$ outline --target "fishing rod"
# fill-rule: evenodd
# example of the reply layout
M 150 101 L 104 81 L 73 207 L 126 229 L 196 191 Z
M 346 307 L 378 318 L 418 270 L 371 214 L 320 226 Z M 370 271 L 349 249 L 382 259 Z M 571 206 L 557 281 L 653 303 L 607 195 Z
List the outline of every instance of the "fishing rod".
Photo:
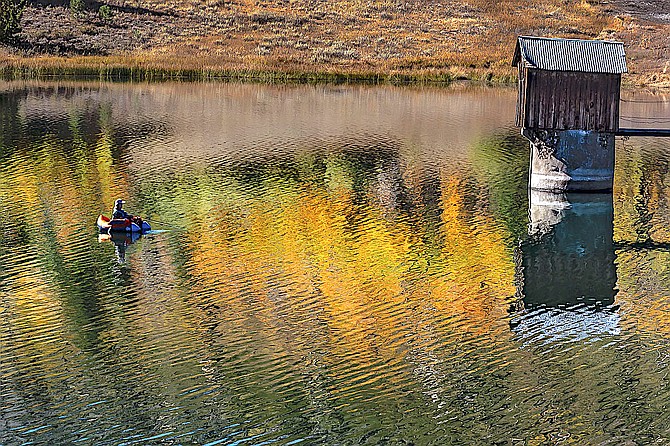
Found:
M 156 218 L 151 217 L 153 218 L 149 219 L 151 222 L 155 222 L 162 226 L 165 226 L 173 230 L 184 230 L 184 228 L 183 227 L 179 227 L 161 220 Z

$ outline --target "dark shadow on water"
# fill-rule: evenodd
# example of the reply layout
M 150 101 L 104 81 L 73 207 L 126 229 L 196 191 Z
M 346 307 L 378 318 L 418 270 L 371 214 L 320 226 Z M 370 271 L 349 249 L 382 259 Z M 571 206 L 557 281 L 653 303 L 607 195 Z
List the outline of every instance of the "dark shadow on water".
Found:
M 529 336 L 543 336 L 551 340 L 577 340 L 602 335 L 618 333 L 618 319 L 615 297 L 617 293 L 617 274 L 615 264 L 615 247 L 613 241 L 613 203 L 612 194 L 579 193 L 559 194 L 531 191 L 529 199 L 529 213 L 528 238 L 520 244 L 516 254 L 517 280 L 517 300 L 512 307 L 512 328 L 523 338 Z

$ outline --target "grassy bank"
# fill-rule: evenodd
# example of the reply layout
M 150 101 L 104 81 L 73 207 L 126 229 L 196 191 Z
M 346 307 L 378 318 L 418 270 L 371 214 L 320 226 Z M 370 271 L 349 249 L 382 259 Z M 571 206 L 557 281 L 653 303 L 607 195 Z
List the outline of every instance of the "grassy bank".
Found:
M 409 66 L 402 68 L 367 70 L 360 67 L 318 67 L 278 62 L 270 64 L 251 63 L 246 65 L 207 60 L 190 61 L 131 56 L 86 56 L 64 57 L 45 56 L 41 57 L 10 57 L 0 63 L 0 76 L 5 79 L 32 79 L 73 76 L 78 77 L 93 77 L 108 80 L 136 80 L 140 81 L 183 80 L 199 81 L 220 79 L 272 83 L 314 83 L 318 82 L 341 83 L 401 84 L 447 84 L 457 80 L 468 80 L 492 83 L 511 83 L 516 81 L 516 73 L 509 69 L 496 70 L 457 66 L 453 69 L 416 69 Z
M 636 42 L 627 47 L 632 73 L 629 83 L 664 82 L 667 76 L 662 66 L 668 59 L 665 46 L 670 47 L 670 39 L 659 38 L 670 34 L 662 25 L 651 27 L 633 13 L 616 10 L 616 2 L 573 0 L 502 0 L 495 2 L 484 0 L 263 0 L 136 0 L 130 4 L 122 0 L 108 0 L 105 5 L 111 12 L 102 17 L 96 10 L 102 3 L 76 14 L 67 8 L 67 0 L 31 4 L 24 13 L 23 30 L 15 46 L 0 48 L 0 72 L 4 78 L 35 78 L 51 76 L 91 76 L 107 79 L 127 79 L 148 80 L 173 79 L 203 80 L 220 78 L 267 82 L 445 83 L 463 79 L 500 83 L 515 81 L 516 74 L 510 63 L 517 35 L 540 35 L 560 37 L 613 39 Z

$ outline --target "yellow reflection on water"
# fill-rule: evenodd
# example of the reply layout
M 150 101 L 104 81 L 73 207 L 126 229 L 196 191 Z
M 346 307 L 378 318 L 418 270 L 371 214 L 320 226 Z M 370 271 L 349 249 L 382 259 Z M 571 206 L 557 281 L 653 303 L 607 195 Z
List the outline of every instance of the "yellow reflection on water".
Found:
M 218 417 L 223 428 L 206 438 L 217 438 L 231 423 L 252 418 L 256 424 L 241 434 L 290 431 L 298 413 L 313 423 L 304 428 L 352 425 L 355 434 L 376 428 L 408 432 L 419 426 L 434 438 L 442 425 L 454 421 L 460 439 L 508 438 L 519 425 L 528 430 L 527 443 L 551 441 L 551 429 L 562 429 L 576 444 L 601 434 L 603 399 L 609 397 L 615 423 L 627 421 L 619 412 L 631 406 L 630 426 L 638 422 L 637 408 L 620 401 L 641 401 L 657 389 L 664 368 L 647 365 L 655 375 L 642 390 L 636 384 L 621 393 L 619 377 L 632 370 L 620 357 L 638 358 L 637 345 L 613 334 L 591 342 L 548 345 L 540 324 L 529 329 L 530 340 L 514 334 L 507 308 L 516 289 L 511 227 L 523 226 L 525 209 L 505 222 L 518 203 L 498 184 L 518 148 L 508 135 L 506 151 L 497 150 L 502 138 L 494 137 L 470 157 L 472 135 L 458 133 L 468 123 L 442 127 L 437 137 L 429 131 L 431 151 L 398 137 L 349 135 L 349 121 L 332 131 L 338 138 L 316 138 L 310 147 L 299 146 L 313 134 L 299 129 L 301 140 L 284 123 L 294 118 L 280 113 L 286 148 L 269 136 L 256 145 L 253 130 L 238 128 L 247 117 L 230 119 L 230 133 L 205 134 L 218 115 L 192 129 L 206 141 L 191 151 L 190 135 L 172 135 L 178 144 L 156 138 L 141 152 L 143 140 L 132 131 L 125 141 L 103 106 L 90 119 L 69 110 L 64 120 L 68 138 L 46 132 L 1 161 L 0 196 L 4 221 L 0 251 L 5 262 L 0 289 L 0 341 L 0 353 L 17 371 L 49 370 L 40 380 L 7 379 L 17 388 L 30 388 L 38 380 L 51 396 L 67 398 L 67 416 L 118 426 L 146 417 L 143 432 L 190 432 Z M 667 175 L 661 150 L 652 159 L 643 150 L 620 158 L 617 174 L 615 242 L 667 241 Z M 622 333 L 632 328 L 669 336 L 667 294 L 670 287 L 667 251 L 620 248 L 616 253 Z M 94 221 L 118 197 L 129 197 L 136 211 L 169 224 L 170 232 L 148 235 L 129 248 L 127 264 L 117 264 L 111 244 L 98 244 Z M 219 99 L 209 108 L 196 101 L 179 111 L 181 117 L 208 115 L 225 100 Z M 444 118 L 456 118 L 480 103 L 463 96 Z M 439 109 L 448 102 L 441 93 L 424 97 L 431 109 Z M 452 134 L 458 134 L 456 156 L 441 144 Z M 72 386 L 83 394 L 94 387 L 96 395 L 68 400 Z M 438 152 L 444 157 L 429 166 L 422 164 Z M 502 97 L 500 111 L 514 106 Z M 107 407 L 94 405 L 104 398 L 113 402 Z M 185 118 L 179 125 L 188 129 L 194 122 Z M 248 131 L 245 138 L 222 137 Z M 396 126 L 403 116 L 386 117 Z M 342 111 L 353 100 L 343 96 Z M 126 438 L 118 430 L 110 438 Z M 224 150 L 214 142 L 227 140 Z M 494 110 L 496 120 L 507 116 Z
M 622 320 L 636 330 L 661 334 L 664 338 L 670 336 L 670 324 L 668 298 L 670 287 L 669 253 L 670 245 L 670 208 L 668 198 L 670 194 L 670 161 L 665 138 L 633 138 L 616 142 L 618 146 L 614 193 L 615 201 L 614 239 L 620 248 L 617 253 L 617 269 L 619 293 L 616 300 L 622 305 Z
M 378 358 L 399 359 L 402 336 L 409 329 L 408 318 L 412 318 L 412 307 L 433 307 L 446 322 L 460 321 L 458 330 L 479 333 L 490 331 L 504 313 L 507 300 L 514 292 L 514 265 L 509 247 L 504 244 L 505 234 L 490 218 L 465 207 L 462 191 L 465 185 L 457 177 L 445 175 L 441 180 L 443 210 L 439 234 L 432 241 L 408 220 L 388 218 L 381 207 L 355 205 L 354 193 L 345 180 L 328 189 L 308 187 L 287 192 L 277 185 L 265 190 L 264 194 L 244 203 L 244 209 L 215 205 L 208 209 L 197 208 L 204 219 L 195 222 L 188 232 L 191 260 L 187 266 L 194 279 L 192 293 L 208 303 L 216 302 L 232 314 L 253 314 L 267 327 L 279 330 L 281 323 L 286 323 L 286 313 L 296 312 L 313 324 L 318 318 L 327 325 L 334 353 L 355 354 L 356 360 L 363 362 Z M 306 348 L 299 340 L 287 340 L 286 348 L 297 350 Z M 218 203 L 230 202 L 223 191 Z

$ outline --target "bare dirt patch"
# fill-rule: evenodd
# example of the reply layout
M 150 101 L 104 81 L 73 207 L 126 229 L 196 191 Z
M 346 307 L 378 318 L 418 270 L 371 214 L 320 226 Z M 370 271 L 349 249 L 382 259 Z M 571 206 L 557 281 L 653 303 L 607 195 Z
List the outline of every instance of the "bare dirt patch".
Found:
M 670 0 L 639 1 L 623 0 L 612 0 L 601 5 L 606 12 L 616 17 L 620 24 L 607 36 L 625 42 L 629 69 L 629 78 L 632 83 L 661 87 L 670 87 Z

